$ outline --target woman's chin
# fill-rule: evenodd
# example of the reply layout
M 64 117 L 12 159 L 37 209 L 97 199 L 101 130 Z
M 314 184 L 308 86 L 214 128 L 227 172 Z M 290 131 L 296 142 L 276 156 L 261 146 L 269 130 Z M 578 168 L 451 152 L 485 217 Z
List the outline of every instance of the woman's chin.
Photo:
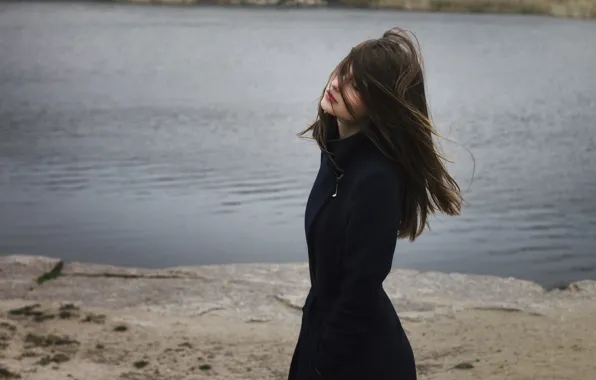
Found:
M 335 116 L 333 109 L 329 103 L 326 99 L 323 99 L 320 104 L 321 107 L 325 113 Z

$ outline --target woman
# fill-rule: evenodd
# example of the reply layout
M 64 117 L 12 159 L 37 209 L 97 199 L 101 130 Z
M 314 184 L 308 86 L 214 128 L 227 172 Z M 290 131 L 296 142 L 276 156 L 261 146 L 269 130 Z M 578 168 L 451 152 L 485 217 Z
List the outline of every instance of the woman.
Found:
M 413 352 L 393 305 L 382 287 L 382 283 L 390 271 L 397 238 L 415 240 L 423 231 L 429 216 L 437 211 L 452 215 L 459 214 L 461 203 L 460 189 L 446 169 L 433 138 L 436 134 L 430 121 L 426 99 L 421 58 L 416 45 L 403 30 L 393 29 L 384 33 L 382 38 L 364 41 L 350 51 L 332 73 L 320 101 L 317 119 L 303 134 L 310 132 L 322 151 L 320 168 L 307 203 L 305 220 L 311 287 L 303 307 L 302 325 L 289 372 L 289 380 L 410 380 L 417 379 Z

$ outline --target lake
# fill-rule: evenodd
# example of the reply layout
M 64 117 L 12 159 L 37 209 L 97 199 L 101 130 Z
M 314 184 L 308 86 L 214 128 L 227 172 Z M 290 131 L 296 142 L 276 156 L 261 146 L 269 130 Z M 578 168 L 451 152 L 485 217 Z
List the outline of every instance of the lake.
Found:
M 431 221 L 431 230 L 414 243 L 399 241 L 394 262 L 395 267 L 522 277 L 548 286 L 596 276 L 596 22 L 534 16 L 439 14 L 369 10 L 305 9 L 287 10 L 243 8 L 143 6 L 105 3 L 0 3 L 0 253 L 56 256 L 64 259 L 129 266 L 157 267 L 223 263 L 307 261 L 303 222 L 305 204 L 319 164 L 317 145 L 295 135 L 315 117 L 317 98 L 334 66 L 358 41 L 379 36 L 387 29 L 398 25 L 416 32 L 424 53 L 431 110 L 439 131 L 451 140 L 441 144 L 454 163 L 449 166 L 462 187 L 467 202 L 460 217 L 437 217 Z

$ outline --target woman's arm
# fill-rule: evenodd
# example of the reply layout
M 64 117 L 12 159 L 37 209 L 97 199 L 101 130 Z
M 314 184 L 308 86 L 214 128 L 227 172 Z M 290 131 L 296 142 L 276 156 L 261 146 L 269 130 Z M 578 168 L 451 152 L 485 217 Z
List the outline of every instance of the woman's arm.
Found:
M 391 270 L 398 230 L 401 204 L 397 176 L 391 172 L 379 170 L 366 176 L 355 185 L 354 195 L 351 201 L 344 254 L 342 258 L 342 277 L 341 292 L 326 322 L 323 326 L 320 344 L 314 362 L 315 371 L 325 378 L 332 375 L 339 363 L 347 363 L 355 352 L 362 348 L 362 344 L 374 322 L 375 308 L 382 283 Z

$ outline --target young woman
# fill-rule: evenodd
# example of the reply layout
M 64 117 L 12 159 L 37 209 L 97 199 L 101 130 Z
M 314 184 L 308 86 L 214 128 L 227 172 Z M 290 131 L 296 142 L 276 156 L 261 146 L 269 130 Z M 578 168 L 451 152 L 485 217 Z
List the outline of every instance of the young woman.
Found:
M 430 119 L 426 100 L 422 61 L 416 44 L 404 30 L 391 29 L 380 38 L 365 41 L 354 47 L 333 71 L 321 97 L 317 119 L 302 135 L 310 132 L 322 151 L 320 168 L 306 206 L 305 226 L 308 249 L 311 287 L 304 305 L 301 329 L 289 370 L 289 380 L 416 380 L 415 360 L 412 349 L 393 306 L 382 285 L 391 268 L 397 238 L 413 240 L 422 233 L 430 215 L 438 211 L 451 215 L 459 214 L 461 203 L 460 189 L 447 170 L 433 138 L 436 134 Z

